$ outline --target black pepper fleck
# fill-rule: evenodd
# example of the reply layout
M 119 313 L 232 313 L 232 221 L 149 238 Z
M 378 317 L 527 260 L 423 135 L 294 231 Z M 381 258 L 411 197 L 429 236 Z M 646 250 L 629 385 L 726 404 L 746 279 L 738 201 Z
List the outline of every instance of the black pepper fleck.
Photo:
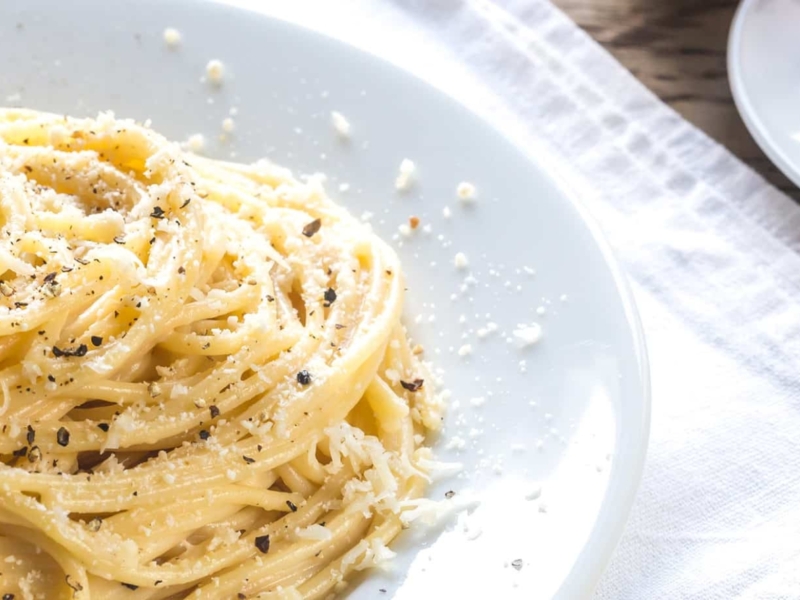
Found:
M 101 346 L 101 345 L 103 341 L 103 337 L 99 336 L 91 336 L 91 341 L 94 346 L 97 347 Z
M 203 440 L 207 440 L 210 436 L 209 432 L 206 430 L 200 430 L 199 435 L 200 439 Z
M 75 348 L 70 349 L 68 348 L 61 349 L 56 346 L 53 346 L 52 351 L 55 357 L 82 357 L 86 355 L 88 351 L 88 348 L 86 344 L 81 344 Z
M 407 382 L 402 380 L 400 382 L 402 387 L 407 390 L 411 392 L 415 392 L 422 388 L 425 380 L 417 378 L 411 382 Z
M 164 218 L 165 213 L 163 209 L 159 206 L 155 206 L 150 216 L 150 217 L 158 219 L 160 219 Z
M 255 459 L 252 458 L 244 455 L 242 457 L 244 461 L 248 464 L 251 464 L 255 462 Z
M 270 546 L 270 539 L 269 535 L 262 535 L 264 536 L 259 536 L 255 538 L 255 546 L 260 552 L 264 554 L 268 553 Z
M 131 590 L 137 590 L 139 586 L 134 584 L 126 583 L 123 582 L 121 585 Z
M 211 418 L 215 418 L 219 416 L 220 415 L 220 411 L 216 405 L 210 405 L 209 407 L 209 411 Z
M 65 427 L 61 427 L 57 432 L 57 442 L 60 446 L 64 447 L 68 446 L 70 439 L 70 433 Z
M 328 307 L 336 300 L 337 296 L 336 291 L 332 288 L 328 288 L 324 293 L 324 307 Z
M 311 375 L 308 371 L 304 369 L 297 373 L 296 377 L 298 382 L 302 385 L 309 385 L 312 379 Z
M 109 430 L 109 424 L 107 423 L 102 423 L 102 422 L 97 424 L 97 427 L 103 431 L 106 432 L 110 431 Z
M 307 237 L 311 237 L 319 231 L 321 227 L 321 220 L 318 218 L 304 226 L 302 231 L 303 235 Z
M 27 429 L 26 438 L 28 444 L 32 444 L 35 440 L 35 431 L 31 425 L 27 425 Z
M 291 512 L 297 512 L 297 507 L 292 501 L 288 500 L 287 499 L 286 503 Z

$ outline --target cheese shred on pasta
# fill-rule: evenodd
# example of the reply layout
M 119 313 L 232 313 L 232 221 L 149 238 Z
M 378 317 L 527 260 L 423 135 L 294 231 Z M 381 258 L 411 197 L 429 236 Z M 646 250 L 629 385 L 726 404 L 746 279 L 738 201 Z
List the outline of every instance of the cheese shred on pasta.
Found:
M 23 110 L 0 110 L 0 592 L 17 598 L 130 599 L 324 598 L 340 588 L 350 572 L 372 567 L 393 555 L 387 546 L 408 519 L 402 518 L 423 492 L 430 455 L 420 441 L 441 422 L 441 407 L 428 372 L 410 347 L 400 319 L 404 288 L 396 253 L 324 194 L 320 181 L 299 182 L 287 171 L 264 161 L 247 166 L 194 156 L 145 127 L 103 113 L 95 119 L 76 119 Z

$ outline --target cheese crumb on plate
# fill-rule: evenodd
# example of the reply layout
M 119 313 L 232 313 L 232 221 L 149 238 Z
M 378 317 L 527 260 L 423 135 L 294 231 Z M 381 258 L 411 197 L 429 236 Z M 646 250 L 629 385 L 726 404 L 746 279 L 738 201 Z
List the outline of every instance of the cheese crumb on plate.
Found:
M 190 136 L 186 141 L 181 144 L 183 148 L 193 153 L 198 154 L 204 150 L 205 146 L 205 139 L 203 135 L 199 133 L 195 133 Z
M 474 201 L 476 197 L 476 188 L 473 183 L 465 182 L 459 183 L 456 190 L 458 198 L 465 203 L 470 203 Z
M 524 348 L 535 344 L 542 338 L 542 329 L 540 325 L 536 323 L 533 323 L 529 325 L 521 324 L 517 328 L 513 333 L 514 338 L 520 347 Z
M 331 121 L 334 128 L 339 135 L 344 138 L 350 137 L 351 127 L 350 123 L 343 114 L 337 111 L 331 111 Z
M 163 38 L 168 47 L 175 48 L 179 46 L 182 38 L 181 34 L 176 28 L 169 27 L 164 30 L 163 34 Z
M 219 59 L 211 59 L 206 66 L 206 73 L 209 81 L 215 84 L 220 85 L 222 82 L 224 74 L 224 65 Z
M 410 159 L 404 158 L 400 165 L 398 177 L 396 178 L 395 185 L 396 189 L 402 191 L 406 190 L 411 186 L 416 168 L 415 164 Z

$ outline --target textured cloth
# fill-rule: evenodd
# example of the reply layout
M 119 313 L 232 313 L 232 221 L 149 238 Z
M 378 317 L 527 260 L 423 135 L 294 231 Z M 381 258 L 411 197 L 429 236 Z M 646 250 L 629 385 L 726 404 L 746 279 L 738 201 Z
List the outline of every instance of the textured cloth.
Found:
M 643 321 L 651 362 L 653 399 L 651 439 L 643 481 L 627 527 L 594 596 L 599 599 L 672 599 L 800 598 L 800 387 L 796 373 L 800 349 L 800 209 L 725 150 L 664 105 L 547 0 L 511 0 L 503 2 L 434 0 L 406 1 L 350 0 L 346 2 L 293 2 L 271 8 L 275 13 L 349 41 L 418 74 L 465 103 L 518 144 L 544 152 L 580 189 L 585 206 L 596 216 L 629 275 Z

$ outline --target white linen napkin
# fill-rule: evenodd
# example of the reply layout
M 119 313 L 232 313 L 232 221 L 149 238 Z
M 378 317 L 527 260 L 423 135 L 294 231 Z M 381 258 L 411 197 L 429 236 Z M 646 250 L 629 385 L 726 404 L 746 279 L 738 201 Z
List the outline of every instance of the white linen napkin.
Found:
M 800 209 L 721 147 L 665 106 L 547 0 L 510 0 L 494 3 L 484 0 L 349 0 L 345 2 L 313 2 L 271 3 L 271 12 L 352 42 L 417 73 L 463 101 L 519 144 L 541 148 L 582 188 L 583 201 L 596 216 L 629 275 L 644 324 L 652 368 L 653 407 L 651 440 L 644 478 L 623 538 L 596 592 L 596 599 L 711 599 L 800 597 L 800 382 L 797 375 L 800 346 Z

